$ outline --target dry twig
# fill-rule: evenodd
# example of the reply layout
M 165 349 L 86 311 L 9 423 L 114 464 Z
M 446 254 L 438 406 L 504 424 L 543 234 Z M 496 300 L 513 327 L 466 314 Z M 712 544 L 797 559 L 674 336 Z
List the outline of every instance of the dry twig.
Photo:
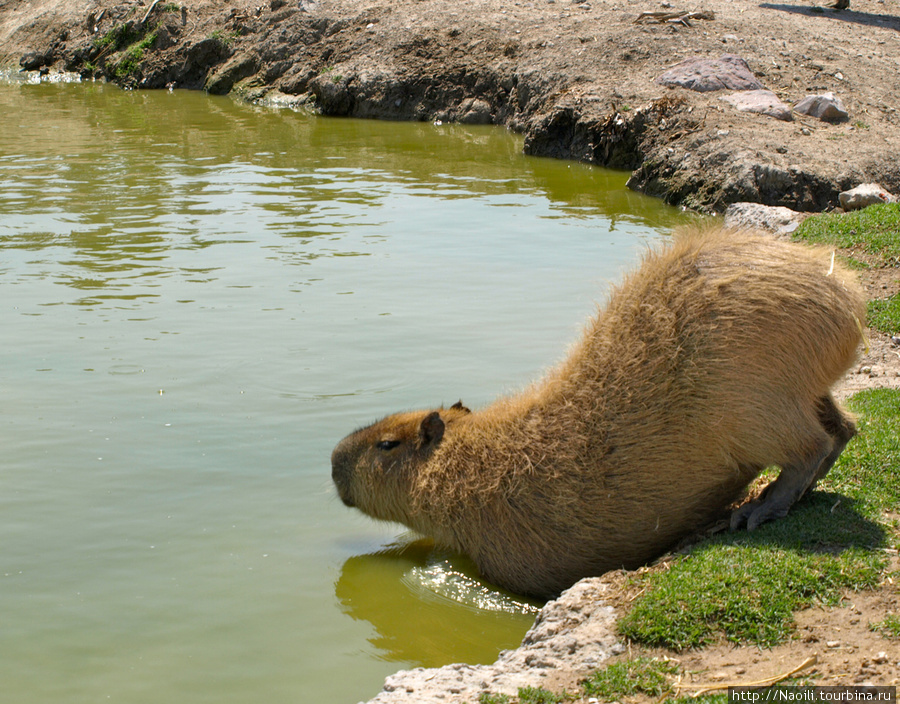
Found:
M 793 669 L 785 673 L 768 678 L 751 682 L 735 683 L 722 683 L 706 685 L 684 684 L 676 683 L 674 687 L 680 689 L 696 689 L 691 696 L 696 697 L 702 694 L 712 691 L 737 687 L 768 687 L 788 678 L 801 671 L 808 668 L 817 663 L 817 656 L 814 654 L 799 665 Z

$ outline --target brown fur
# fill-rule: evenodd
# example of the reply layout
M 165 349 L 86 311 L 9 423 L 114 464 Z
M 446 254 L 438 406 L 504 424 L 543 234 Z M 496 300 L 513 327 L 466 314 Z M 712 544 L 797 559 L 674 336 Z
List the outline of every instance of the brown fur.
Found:
M 563 363 L 530 389 L 473 413 L 456 403 L 452 408 L 392 415 L 343 439 L 332 453 L 333 478 L 343 501 L 376 518 L 401 522 L 445 545 L 470 555 L 488 580 L 520 593 L 551 596 L 583 577 L 644 564 L 723 511 L 766 466 L 777 465 L 783 470 L 758 501 L 747 503 L 732 515 L 732 528 L 753 527 L 782 515 L 825 474 L 855 432 L 854 422 L 837 407 L 829 390 L 854 361 L 865 314 L 864 299 L 851 274 L 836 265 L 831 274 L 829 254 L 747 232 L 708 230 L 681 233 L 670 245 L 646 255 L 642 265 L 615 290 Z

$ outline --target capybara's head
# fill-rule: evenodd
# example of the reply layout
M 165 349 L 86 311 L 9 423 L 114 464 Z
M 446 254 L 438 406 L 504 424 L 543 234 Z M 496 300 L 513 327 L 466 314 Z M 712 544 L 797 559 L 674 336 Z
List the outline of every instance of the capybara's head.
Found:
M 448 409 L 398 413 L 352 433 L 339 442 L 332 454 L 332 477 L 341 500 L 348 506 L 354 507 L 375 518 L 388 521 L 407 522 L 410 493 L 419 469 L 429 458 L 443 440 L 447 426 L 471 411 L 458 402 Z

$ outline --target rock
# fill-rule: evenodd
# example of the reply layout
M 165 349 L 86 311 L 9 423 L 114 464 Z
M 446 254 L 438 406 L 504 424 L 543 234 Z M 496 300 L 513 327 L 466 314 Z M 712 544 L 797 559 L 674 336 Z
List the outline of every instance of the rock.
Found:
M 27 71 L 37 70 L 52 63 L 52 57 L 50 52 L 29 52 L 21 57 L 19 62 L 22 70 Z
M 833 122 L 845 121 L 849 118 L 849 114 L 840 100 L 832 92 L 828 92 L 818 95 L 808 95 L 794 106 L 794 111 L 814 117 L 824 121 Z
M 480 99 L 467 99 L 462 102 L 459 109 L 460 116 L 459 121 L 464 124 L 492 124 L 491 106 L 485 101 Z
M 726 89 L 742 91 L 763 89 L 763 85 L 756 79 L 745 60 L 733 54 L 724 54 L 717 59 L 698 57 L 687 59 L 677 64 L 655 79 L 658 84 L 672 87 L 679 86 L 700 92 L 707 92 Z
M 764 89 L 741 91 L 719 98 L 732 105 L 739 111 L 759 113 L 785 121 L 792 121 L 791 107 L 782 101 L 771 91 Z
M 852 210 L 861 209 L 873 204 L 894 202 L 896 200 L 894 196 L 877 184 L 873 183 L 862 184 L 852 189 L 839 193 L 840 206 L 845 210 Z
M 741 202 L 731 204 L 726 208 L 724 223 L 726 227 L 761 229 L 781 235 L 786 235 L 794 231 L 808 215 L 800 213 L 785 207 L 767 206 L 756 203 Z
M 205 90 L 209 93 L 215 95 L 224 95 L 230 92 L 235 83 L 256 73 L 259 69 L 259 62 L 256 56 L 252 54 L 239 54 L 232 57 L 227 61 L 208 78 L 205 85 Z

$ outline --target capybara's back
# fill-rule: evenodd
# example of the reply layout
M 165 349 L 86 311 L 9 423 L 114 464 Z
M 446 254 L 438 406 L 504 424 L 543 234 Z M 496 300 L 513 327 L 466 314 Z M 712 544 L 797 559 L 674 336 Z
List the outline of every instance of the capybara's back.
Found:
M 581 577 L 642 565 L 725 510 L 765 466 L 778 465 L 782 471 L 758 500 L 745 504 L 732 515 L 732 527 L 750 529 L 782 515 L 827 472 L 855 431 L 854 422 L 837 407 L 829 390 L 854 361 L 862 333 L 864 300 L 852 277 L 826 253 L 747 232 L 700 230 L 681 233 L 670 245 L 648 254 L 640 268 L 625 278 L 565 360 L 539 384 L 473 413 L 461 406 L 389 417 L 342 440 L 332 456 L 333 478 L 344 501 L 378 518 L 399 521 L 473 557 L 486 578 L 515 591 L 542 596 L 553 595 Z

